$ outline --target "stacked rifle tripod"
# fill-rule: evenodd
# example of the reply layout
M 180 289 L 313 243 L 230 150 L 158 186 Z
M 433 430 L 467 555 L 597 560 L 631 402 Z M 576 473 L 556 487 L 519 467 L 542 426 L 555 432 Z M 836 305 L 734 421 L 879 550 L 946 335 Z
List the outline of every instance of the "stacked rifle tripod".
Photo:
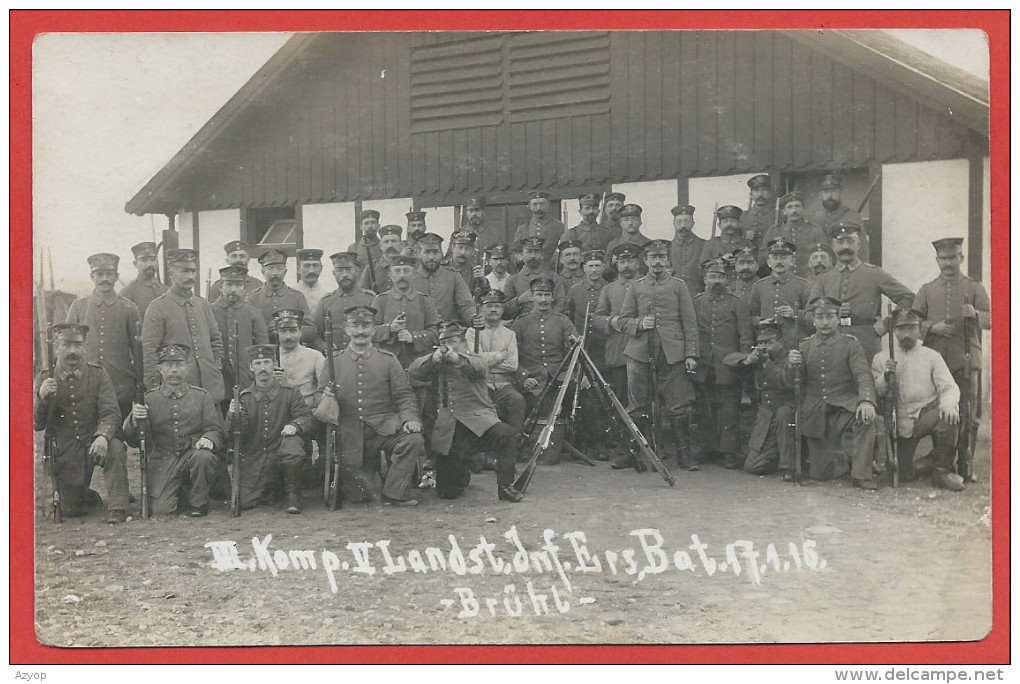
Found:
M 547 422 L 531 448 L 531 454 L 522 473 L 517 478 L 513 486 L 520 492 L 525 492 L 543 455 L 548 451 L 553 440 L 553 432 L 569 388 L 573 385 L 575 394 L 569 421 L 573 422 L 577 413 L 578 398 L 584 379 L 592 386 L 603 414 L 610 419 L 607 431 L 616 431 L 622 448 L 626 448 L 640 466 L 646 464 L 659 473 L 670 487 L 675 484 L 675 479 L 658 455 L 652 448 L 598 369 L 585 348 L 583 338 L 574 342 L 565 359 L 542 391 L 537 404 L 525 422 L 518 443 L 518 451 L 524 451 L 541 414 L 547 416 Z M 561 377 L 563 381 L 559 386 L 554 400 L 545 413 L 541 413 L 555 387 L 554 379 Z

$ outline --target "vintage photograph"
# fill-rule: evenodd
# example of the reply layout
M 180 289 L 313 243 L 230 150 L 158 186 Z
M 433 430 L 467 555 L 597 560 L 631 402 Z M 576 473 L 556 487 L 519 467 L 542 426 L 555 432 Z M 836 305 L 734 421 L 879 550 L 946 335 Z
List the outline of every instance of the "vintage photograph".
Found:
M 992 306 L 989 47 L 980 29 L 448 31 L 261 33 L 46 33 L 35 38 L 32 50 L 34 554 L 34 638 L 52 647 L 510 645 L 780 645 L 981 642 L 993 627 L 993 482 L 991 399 L 991 334 L 1007 314 Z

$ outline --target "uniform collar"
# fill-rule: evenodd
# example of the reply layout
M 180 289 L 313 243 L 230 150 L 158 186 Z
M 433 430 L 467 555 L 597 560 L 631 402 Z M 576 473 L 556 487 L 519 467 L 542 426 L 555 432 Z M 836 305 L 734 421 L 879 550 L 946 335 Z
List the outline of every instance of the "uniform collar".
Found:
M 663 283 L 669 280 L 671 276 L 670 276 L 668 272 L 664 271 L 661 278 L 657 278 L 649 271 L 647 278 L 652 282 L 659 284 Z
M 369 346 L 366 352 L 361 352 L 357 351 L 352 347 L 348 345 L 348 350 L 353 360 L 358 361 L 370 358 L 375 350 L 375 346 Z
M 406 293 L 398 292 L 395 288 L 390 290 L 390 297 L 395 300 L 400 301 L 412 301 L 416 299 L 417 293 L 413 287 Z
M 83 368 L 81 366 L 73 371 L 66 369 L 59 365 L 57 375 L 61 380 L 65 381 L 72 377 L 76 379 L 81 379 L 84 374 Z
M 947 285 L 954 284 L 959 284 L 963 279 L 963 273 L 958 271 L 954 277 L 948 277 L 941 274 L 938 277 L 939 282 Z
M 115 304 L 120 297 L 114 291 L 109 297 L 105 298 L 100 295 L 94 290 L 90 296 L 92 303 L 98 306 L 111 306 Z
M 694 241 L 695 236 L 692 232 L 688 232 L 683 234 L 675 233 L 673 240 L 674 242 L 685 243 Z
M 860 267 L 862 263 L 859 257 L 855 262 L 855 263 L 850 265 L 846 265 L 841 262 L 837 263 L 836 267 L 840 272 L 847 271 L 854 272 Z
M 279 393 L 280 389 L 279 383 L 274 381 L 271 387 L 267 390 L 263 390 L 259 388 L 253 383 L 250 388 L 254 397 L 257 401 L 261 401 L 266 398 L 273 401 Z
M 782 278 L 775 273 L 771 274 L 772 281 L 779 284 L 785 284 L 789 282 L 791 277 L 789 270 Z
M 183 306 L 194 306 L 194 295 L 184 298 L 179 295 L 171 288 L 167 292 L 168 296 L 172 299 L 179 304 Z
M 827 346 L 832 344 L 841 336 L 838 332 L 826 338 L 820 335 L 813 336 L 814 346 Z
M 280 297 L 287 293 L 290 288 L 285 284 L 281 284 L 280 288 L 274 291 L 267 283 L 264 288 L 264 295 L 267 297 L 274 297 L 272 298 Z
M 180 387 L 175 388 L 170 385 L 165 383 L 161 384 L 160 389 L 163 395 L 169 398 L 182 398 L 188 391 L 189 386 L 186 381 L 179 386 Z

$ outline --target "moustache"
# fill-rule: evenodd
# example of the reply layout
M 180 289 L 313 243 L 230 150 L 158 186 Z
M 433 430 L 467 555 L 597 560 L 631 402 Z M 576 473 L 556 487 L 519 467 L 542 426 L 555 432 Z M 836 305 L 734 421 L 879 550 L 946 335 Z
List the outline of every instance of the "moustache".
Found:
M 838 254 L 853 254 L 854 250 L 851 248 L 843 248 L 835 251 Z

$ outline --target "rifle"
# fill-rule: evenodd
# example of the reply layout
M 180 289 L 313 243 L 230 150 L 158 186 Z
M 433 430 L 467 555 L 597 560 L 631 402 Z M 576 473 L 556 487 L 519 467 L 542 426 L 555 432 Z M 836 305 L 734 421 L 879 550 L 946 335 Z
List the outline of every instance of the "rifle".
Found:
M 205 295 L 208 300 L 211 289 L 211 285 L 212 283 L 211 278 L 211 274 L 212 270 L 210 267 L 207 271 L 206 287 L 205 291 Z
M 715 209 L 712 210 L 712 237 L 715 237 L 716 229 L 719 224 L 719 204 L 717 201 L 715 204 Z
M 239 378 L 239 323 L 235 321 L 233 334 L 232 356 L 234 380 L 233 389 L 233 400 L 236 412 L 231 426 L 232 438 L 232 457 L 231 498 L 230 517 L 240 517 L 240 485 L 241 463 L 241 412 L 242 408 L 240 399 Z
M 887 389 L 887 397 L 889 408 L 889 424 L 887 428 L 887 436 L 889 443 L 888 451 L 890 464 L 892 469 L 892 479 L 893 487 L 899 487 L 899 472 L 897 447 L 898 427 L 897 405 L 898 395 L 898 384 L 895 371 L 886 372 Z M 895 347 L 896 341 L 893 332 L 893 315 L 894 305 L 890 303 L 888 309 L 889 316 L 886 324 L 889 340 L 889 359 L 895 361 Z
M 371 290 L 376 291 L 377 285 L 376 280 L 376 276 L 374 268 L 374 261 L 371 250 L 372 241 L 376 239 L 376 235 L 374 231 L 368 231 L 363 237 L 363 241 L 366 251 L 366 256 L 368 263 L 369 281 Z
M 568 423 L 568 441 L 572 443 L 574 441 L 576 416 L 579 408 L 579 403 L 581 387 L 581 380 L 583 376 L 583 370 L 579 368 L 576 375 L 575 382 L 575 389 L 571 411 Z M 583 328 L 579 345 L 584 349 L 586 345 L 586 337 L 589 324 L 589 319 L 591 308 L 591 303 L 589 300 L 586 309 Z
M 518 436 L 516 448 L 518 452 L 522 451 L 530 440 L 531 435 L 537 423 L 540 409 L 547 398 L 551 393 L 554 378 L 560 377 L 561 372 L 566 368 L 572 357 L 573 350 L 576 348 L 577 343 L 572 344 L 560 365 L 543 388 L 531 412 L 527 417 Z
M 43 462 L 44 472 L 49 476 L 52 494 L 52 513 L 54 522 L 58 524 L 62 523 L 62 510 L 59 489 L 59 482 L 56 464 L 56 439 L 54 427 L 54 417 L 56 401 L 56 395 L 49 397 L 47 409 L 44 442 Z M 52 324 L 46 324 L 45 355 L 44 363 L 48 363 L 50 378 L 55 378 L 55 356 L 53 348 L 52 329 Z M 44 310 L 41 314 L 46 315 Z
M 648 363 L 650 371 L 650 393 L 649 438 L 652 450 L 658 454 L 659 449 L 658 440 L 658 432 L 660 424 L 658 395 L 659 389 L 657 366 L 657 352 L 660 344 L 654 344 L 651 334 L 648 340 Z M 655 342 L 662 344 L 656 334 Z
M 342 482 L 341 461 L 340 456 L 342 452 L 338 447 L 339 443 L 339 435 L 336 425 L 327 422 L 324 471 L 324 492 L 325 502 L 329 510 L 337 510 L 343 507 L 341 486 Z M 327 310 L 325 317 L 324 332 L 326 350 L 328 387 L 335 393 L 335 374 L 333 357 L 334 333 L 330 314 Z
M 145 419 L 137 422 L 139 442 L 139 450 L 141 481 L 141 515 L 143 520 L 147 520 L 150 516 L 148 495 L 147 477 L 148 473 L 148 461 L 146 443 L 147 426 Z M 136 403 L 145 404 L 145 395 L 146 389 L 143 372 L 141 332 L 142 325 L 140 320 L 136 324 L 134 356 L 134 362 L 136 377 Z
M 976 429 L 971 429 L 976 423 L 972 414 L 974 408 L 971 404 L 971 387 L 973 380 L 971 365 L 971 340 L 970 319 L 963 316 L 964 355 L 965 359 L 965 373 L 968 381 L 966 391 L 961 388 L 960 417 L 960 433 L 959 440 L 964 440 L 964 463 L 957 466 L 957 471 L 966 481 L 971 479 L 973 475 L 974 452 L 976 439 Z M 967 304 L 965 296 L 963 303 Z
M 802 390 L 802 380 L 799 368 L 793 379 L 794 405 L 794 425 L 795 439 L 794 450 L 795 454 L 794 473 L 796 483 L 801 485 L 802 473 L 802 429 L 801 412 Z M 795 332 L 795 348 L 799 350 L 800 336 L 799 318 L 794 320 Z

